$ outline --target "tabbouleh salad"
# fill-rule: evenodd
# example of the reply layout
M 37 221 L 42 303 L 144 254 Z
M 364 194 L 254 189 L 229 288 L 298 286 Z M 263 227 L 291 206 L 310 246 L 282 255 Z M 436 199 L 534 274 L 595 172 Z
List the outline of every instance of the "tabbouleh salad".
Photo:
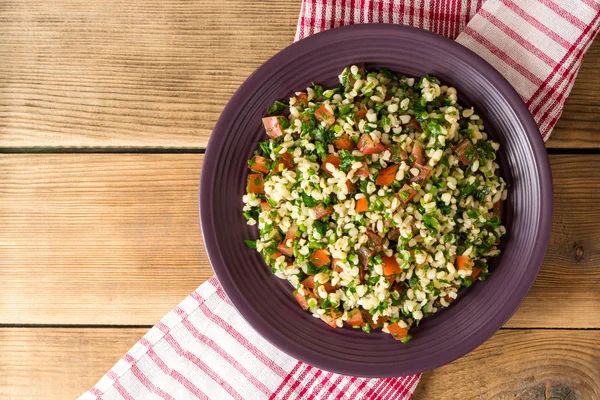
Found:
M 385 69 L 369 71 L 360 64 L 345 68 L 339 76 L 340 86 L 328 89 L 315 84 L 284 102 L 276 101 L 262 121 L 269 139 L 259 143 L 260 148 L 248 162 L 249 172 L 243 211 L 249 225 L 257 225 L 261 236 L 256 240 L 246 240 L 247 245 L 261 253 L 275 275 L 290 282 L 299 305 L 334 328 L 343 327 L 344 323 L 367 332 L 380 328 L 402 342 L 410 340 L 410 327 L 454 302 L 460 290 L 488 277 L 488 260 L 499 254 L 498 244 L 505 231 L 500 219 L 500 202 L 507 196 L 507 185 L 497 173 L 496 153 L 500 145 L 487 138 L 482 119 L 472 109 L 459 106 L 457 90 L 428 75 L 417 80 L 397 75 Z

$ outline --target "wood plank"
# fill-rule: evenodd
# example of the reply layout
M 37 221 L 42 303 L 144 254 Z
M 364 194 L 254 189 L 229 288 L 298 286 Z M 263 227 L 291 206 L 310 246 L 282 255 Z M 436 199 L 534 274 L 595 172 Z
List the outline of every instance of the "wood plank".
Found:
M 600 339 L 600 331 L 562 330 L 502 330 L 470 354 L 448 365 L 424 374 L 414 399 L 464 399 L 468 398 L 571 399 L 585 399 L 600 398 L 600 348 L 596 345 Z M 0 329 L 0 397 L 15 399 L 55 399 L 74 398 L 95 384 L 146 331 L 142 329 L 58 329 L 46 328 L 32 329 Z
M 211 0 L 155 2 L 139 0 L 111 0 L 95 4 L 82 0 L 61 0 L 50 2 L 15 1 L 3 5 L 0 22 L 0 147 L 205 147 L 215 122 L 229 98 L 249 74 L 267 59 L 292 42 L 301 2 L 297 0 L 230 0 L 225 3 Z
M 223 13 L 223 3 L 210 0 L 159 2 L 113 0 L 92 5 L 85 1 L 30 2 L 21 0 L 5 4 L 0 15 L 0 55 L 3 61 L 0 65 L 0 147 L 140 147 L 203 148 L 222 109 L 232 94 L 248 75 L 268 58 L 292 42 L 300 6 L 299 0 L 228 0 L 226 7 L 236 13 Z M 600 43 L 595 42 L 589 50 L 562 117 L 547 147 L 577 148 L 598 148 L 596 116 L 600 110 L 600 83 L 597 78 L 600 67 Z
M 3 278 L 3 287 L 0 293 L 0 319 L 1 323 L 70 324 L 153 324 L 196 287 L 212 274 L 201 240 L 197 211 L 197 188 L 202 156 L 190 154 L 153 155 L 115 154 L 58 154 L 54 155 L 0 155 L 0 242 L 0 274 Z M 600 293 L 597 288 L 600 284 L 600 209 L 593 206 L 600 195 L 600 156 L 552 155 L 551 159 L 555 188 L 555 214 L 550 246 L 541 272 L 529 296 L 506 326 L 513 327 L 561 327 L 600 328 Z
M 5 323 L 96 324 L 153 324 L 212 274 L 201 239 L 198 212 L 198 183 L 203 155 L 25 155 L 0 157 L 0 255 L 0 274 L 3 278 L 3 287 L 0 291 L 0 322 Z
M 32 328 L 26 329 L 0 329 L 0 399 L 75 399 L 91 387 L 146 333 L 147 329 L 142 328 L 132 329 L 44 329 Z
M 600 338 L 600 331 L 554 330 L 502 330 L 470 354 L 450 364 L 424 374 L 415 394 L 414 399 L 519 399 L 523 400 L 544 399 L 600 399 L 600 347 L 596 344 Z

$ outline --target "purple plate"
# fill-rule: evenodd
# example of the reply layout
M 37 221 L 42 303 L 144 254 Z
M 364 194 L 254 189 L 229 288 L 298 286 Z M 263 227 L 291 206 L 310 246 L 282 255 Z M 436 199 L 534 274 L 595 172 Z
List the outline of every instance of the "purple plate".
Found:
M 518 94 L 504 78 L 479 56 L 455 42 L 419 29 L 396 25 L 373 24 L 347 26 L 315 35 L 291 45 L 267 61 L 248 78 L 230 100 L 217 122 L 206 151 L 200 185 L 200 206 L 203 237 L 211 264 L 224 290 L 243 317 L 270 342 L 293 357 L 320 368 L 338 373 L 366 377 L 393 377 L 426 371 L 450 362 L 470 352 L 494 334 L 514 313 L 532 285 L 540 268 L 549 239 L 553 205 L 551 176 L 546 151 L 535 123 Z M 413 339 L 405 344 L 394 341 L 389 335 L 378 332 L 368 335 L 352 328 L 333 329 L 300 309 L 293 297 L 290 285 L 273 275 L 257 252 L 246 247 L 243 240 L 257 237 L 256 230 L 246 225 L 241 210 L 248 168 L 246 162 L 256 148 L 258 141 L 267 139 L 260 121 L 275 100 L 287 98 L 314 82 L 328 86 L 337 86 L 337 76 L 345 66 L 362 62 L 371 67 L 385 67 L 395 72 L 417 77 L 428 73 L 457 88 L 460 103 L 467 106 L 473 105 L 484 120 L 487 132 L 502 145 L 498 158 L 504 178 L 510 183 L 509 198 L 503 205 L 502 216 L 508 232 L 503 239 L 503 253 L 490 266 L 493 272 L 486 282 L 478 282 L 462 294 L 452 306 L 425 320 L 413 333 Z

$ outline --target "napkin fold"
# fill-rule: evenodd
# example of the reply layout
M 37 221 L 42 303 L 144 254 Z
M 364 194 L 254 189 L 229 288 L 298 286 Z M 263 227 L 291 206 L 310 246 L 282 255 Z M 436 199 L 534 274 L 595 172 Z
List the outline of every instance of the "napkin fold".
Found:
M 229 301 L 215 277 L 203 284 L 161 320 L 92 388 L 79 399 L 372 399 L 411 399 L 421 375 L 384 379 L 369 379 L 339 375 L 316 368 L 296 360 L 275 348 L 246 323 Z M 583 60 L 583 55 L 598 32 L 600 16 L 600 2 L 592 0 L 430 0 L 303 0 L 296 35 L 296 40 L 324 30 L 355 23 L 397 23 L 423 28 L 455 40 L 474 51 L 496 68 L 513 86 L 521 96 L 540 127 L 543 139 L 547 140 L 562 111 Z

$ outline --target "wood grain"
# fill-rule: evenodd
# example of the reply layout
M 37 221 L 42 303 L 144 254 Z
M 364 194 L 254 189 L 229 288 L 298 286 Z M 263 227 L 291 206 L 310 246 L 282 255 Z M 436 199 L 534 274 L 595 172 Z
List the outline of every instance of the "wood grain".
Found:
M 140 328 L 134 329 L 55 329 L 39 328 L 27 329 L 5 328 L 0 330 L 0 399 L 75 399 L 98 382 L 101 377 L 146 333 L 147 329 Z
M 0 323 L 99 324 L 153 324 L 212 274 L 203 246 L 198 219 L 198 185 L 202 155 L 24 155 L 0 157 L 0 264 L 3 286 L 0 292 Z
M 414 396 L 415 400 L 432 399 L 460 400 L 465 399 L 516 399 L 525 400 L 550 399 L 555 400 L 596 399 L 600 398 L 600 348 L 597 344 L 600 339 L 600 331 L 542 331 L 534 330 L 514 331 L 502 330 L 470 354 L 450 364 L 424 374 Z
M 600 331 L 512 330 L 502 330 L 483 345 L 468 355 L 448 365 L 424 374 L 415 396 L 415 400 L 428 399 L 460 400 L 465 399 L 591 399 L 600 398 L 600 348 L 596 345 L 600 340 Z M 47 328 L 27 329 L 5 328 L 0 330 L 0 398 L 15 399 L 55 399 L 74 398 L 95 384 L 145 332 L 145 329 L 59 329 Z
M 205 147 L 215 122 L 228 99 L 250 73 L 271 56 L 292 42 L 300 7 L 299 0 L 230 0 L 226 2 L 209 0 L 148 2 L 140 0 L 110 0 L 92 4 L 88 1 L 59 0 L 52 2 L 11 1 L 3 3 L 0 11 L 0 147 Z
M 92 4 L 83 0 L 60 0 L 53 2 L 21 1 L 3 2 L 0 13 L 0 148 L 126 147 L 204 148 L 217 118 L 230 97 L 248 75 L 268 58 L 292 42 L 301 2 L 297 0 L 230 0 L 225 3 L 211 0 L 156 2 L 137 0 L 112 0 Z M 600 112 L 600 43 L 595 42 L 589 50 L 562 117 L 547 147 L 578 148 L 598 148 L 596 115 Z
M 20 324 L 153 324 L 212 274 L 202 243 L 197 214 L 197 191 L 202 155 L 186 154 L 156 155 L 114 154 L 0 155 L 0 247 L 0 275 L 4 278 L 0 294 L 0 323 Z M 600 328 L 600 290 L 600 209 L 593 206 L 600 196 L 600 158 L 594 155 L 577 156 L 551 155 L 555 194 L 555 214 L 550 246 L 541 272 L 529 296 L 506 326 L 514 327 Z

